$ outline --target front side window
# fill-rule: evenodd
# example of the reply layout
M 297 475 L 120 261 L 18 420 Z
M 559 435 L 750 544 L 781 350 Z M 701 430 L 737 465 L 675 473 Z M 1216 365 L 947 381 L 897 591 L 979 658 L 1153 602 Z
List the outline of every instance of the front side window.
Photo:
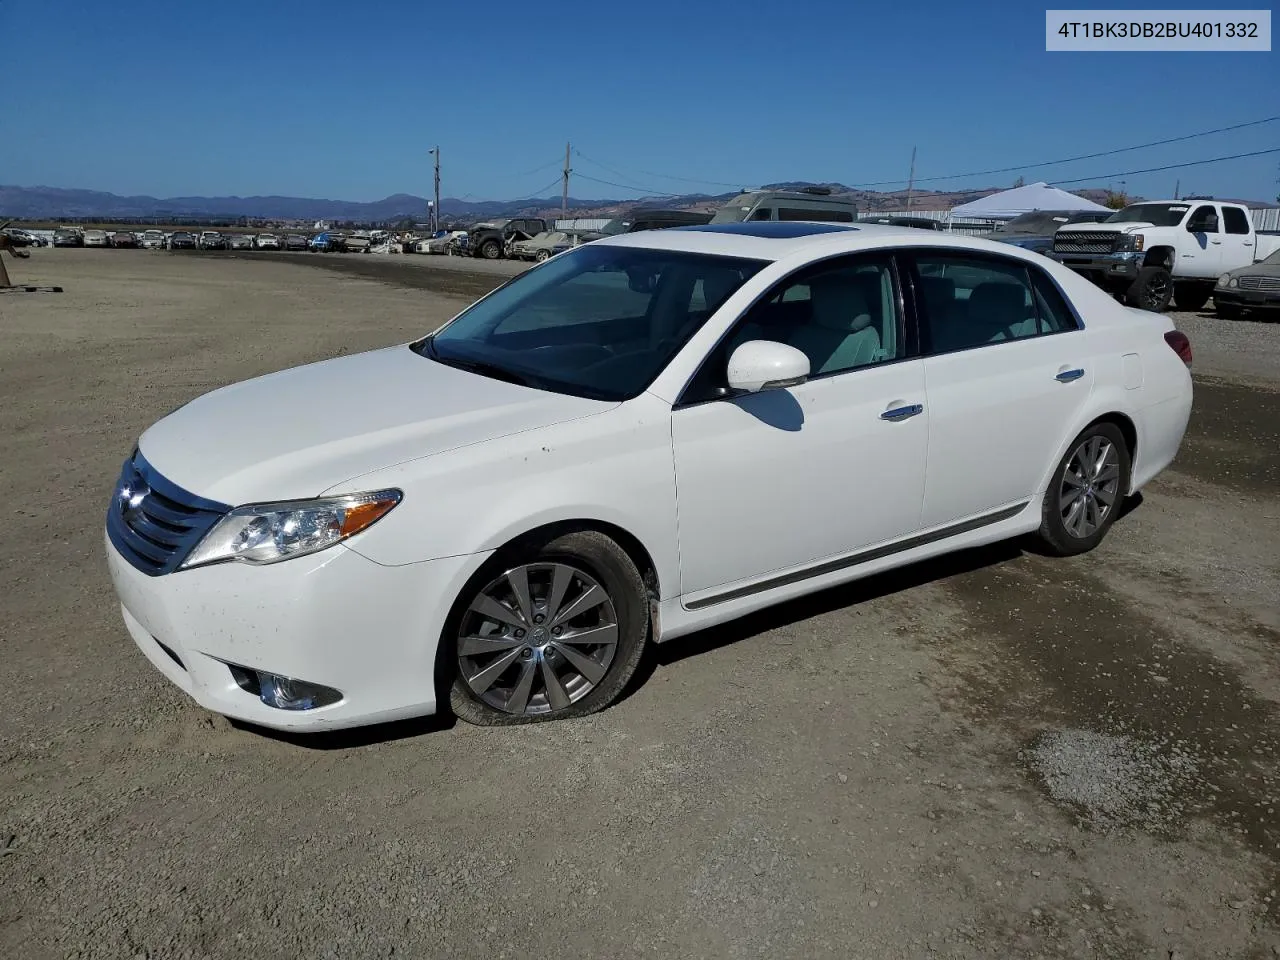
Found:
M 434 335 L 414 344 L 414 349 L 431 360 L 537 388 L 617 402 L 635 396 L 648 386 L 717 307 L 765 265 L 763 261 L 682 252 L 587 244 L 568 251 L 523 274 L 484 298 Z
M 1197 233 L 1215 233 L 1219 232 L 1215 207 L 1208 205 L 1197 208 L 1188 220 L 1186 228 L 1188 232 Z
M 1074 317 L 1060 292 L 1047 277 L 1017 261 L 930 251 L 916 254 L 918 312 L 921 318 L 922 333 L 932 353 L 946 353 L 1077 328 Z
M 1250 231 L 1248 218 L 1242 209 L 1235 207 L 1223 207 L 1223 215 L 1226 234 L 1247 235 Z
M 729 395 L 727 375 L 728 358 L 739 345 L 752 340 L 768 340 L 787 344 L 805 353 L 810 362 L 810 378 L 838 374 L 905 357 L 906 353 L 891 261 L 887 255 L 861 255 L 839 258 L 802 269 L 775 286 L 742 317 L 708 357 L 682 397 L 682 402 L 699 402 Z

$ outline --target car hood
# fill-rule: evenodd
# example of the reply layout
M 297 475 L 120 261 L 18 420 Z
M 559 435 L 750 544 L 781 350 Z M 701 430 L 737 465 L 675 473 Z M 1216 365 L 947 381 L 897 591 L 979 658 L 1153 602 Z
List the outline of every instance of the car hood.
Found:
M 1100 232 L 1117 232 L 1126 233 L 1139 229 L 1150 229 L 1155 226 L 1149 222 L 1115 222 L 1066 224 L 1059 228 L 1057 232 L 1077 231 Z
M 1275 277 L 1280 277 L 1280 264 L 1270 264 L 1259 262 L 1253 264 L 1228 271 L 1228 275 L 1234 277 L 1252 276 Z
M 443 365 L 402 345 L 302 366 L 224 387 L 193 400 L 144 431 L 138 447 L 149 463 L 167 479 L 200 496 L 230 504 L 313 497 L 345 480 L 405 461 L 605 411 L 616 404 L 528 388 Z

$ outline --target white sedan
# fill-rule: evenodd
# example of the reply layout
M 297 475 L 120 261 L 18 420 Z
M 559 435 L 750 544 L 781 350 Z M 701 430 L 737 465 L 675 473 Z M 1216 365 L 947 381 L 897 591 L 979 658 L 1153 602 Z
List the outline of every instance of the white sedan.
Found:
M 151 663 L 204 707 L 244 721 L 278 728 L 320 730 L 448 711 L 477 724 L 506 724 L 589 714 L 616 700 L 648 648 L 775 603 L 939 554 L 1021 535 L 1037 535 L 1045 551 L 1068 556 L 1097 546 L 1123 504 L 1175 458 L 1192 408 L 1191 345 L 1166 317 L 1124 307 L 1066 268 L 1004 244 L 905 228 L 790 222 L 710 225 L 635 233 L 584 245 L 516 277 L 422 340 L 263 376 L 200 396 L 147 429 L 124 465 L 106 523 L 108 562 L 128 631 Z

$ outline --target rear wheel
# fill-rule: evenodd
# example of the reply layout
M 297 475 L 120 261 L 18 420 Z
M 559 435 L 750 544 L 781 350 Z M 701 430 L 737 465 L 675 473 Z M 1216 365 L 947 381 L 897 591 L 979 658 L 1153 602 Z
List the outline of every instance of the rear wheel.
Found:
M 1213 291 L 1213 284 L 1191 283 L 1176 284 L 1174 290 L 1174 303 L 1179 310 L 1188 311 L 1197 311 L 1203 308 L 1208 301 Z
M 1126 292 L 1125 301 L 1128 305 L 1159 313 L 1167 309 L 1173 290 L 1172 276 L 1168 270 L 1162 266 L 1148 266 L 1140 269 L 1138 274 Z
M 587 715 L 614 703 L 636 671 L 643 653 L 648 631 L 647 595 L 641 576 L 628 555 L 612 540 L 599 532 L 582 531 L 512 550 L 467 588 L 451 618 L 441 651 L 442 664 L 452 671 L 450 704 L 457 717 L 478 725 L 508 725 Z
M 1121 506 L 1129 476 L 1131 456 L 1122 433 L 1114 424 L 1104 422 L 1090 426 L 1073 441 L 1054 473 L 1045 494 L 1039 537 L 1049 552 L 1059 556 L 1069 556 L 1090 551 L 1101 542 Z

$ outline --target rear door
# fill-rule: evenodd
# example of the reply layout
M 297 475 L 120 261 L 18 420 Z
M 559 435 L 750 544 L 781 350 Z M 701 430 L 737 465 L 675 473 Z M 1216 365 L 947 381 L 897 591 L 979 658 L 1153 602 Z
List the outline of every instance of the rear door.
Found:
M 930 425 L 922 525 L 923 530 L 1016 507 L 1032 499 L 1092 389 L 1093 371 L 1087 357 L 1085 334 L 1054 282 L 1036 266 L 998 255 L 968 251 L 918 249 L 909 257 L 925 357 L 923 363 Z
M 1251 264 L 1256 256 L 1256 236 L 1251 228 L 1249 216 L 1243 208 L 1230 205 L 1222 205 L 1223 253 L 1220 269 L 1223 272 Z

